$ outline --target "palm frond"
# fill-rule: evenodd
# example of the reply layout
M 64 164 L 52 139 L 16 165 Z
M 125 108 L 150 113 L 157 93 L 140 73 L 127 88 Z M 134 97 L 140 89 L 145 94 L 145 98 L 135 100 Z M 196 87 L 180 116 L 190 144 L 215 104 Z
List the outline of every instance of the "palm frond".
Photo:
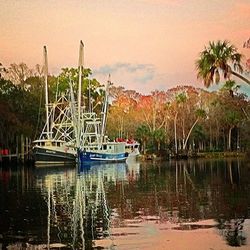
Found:
M 210 41 L 208 46 L 200 53 L 200 57 L 195 63 L 197 71 L 197 78 L 203 80 L 205 86 L 208 87 L 215 81 L 217 84 L 220 80 L 220 74 L 222 73 L 224 79 L 229 79 L 232 72 L 231 67 L 233 65 L 234 70 L 240 73 L 244 72 L 241 63 L 243 56 L 237 52 L 237 48 L 228 41 L 226 40 L 223 41 L 219 40 L 216 42 Z

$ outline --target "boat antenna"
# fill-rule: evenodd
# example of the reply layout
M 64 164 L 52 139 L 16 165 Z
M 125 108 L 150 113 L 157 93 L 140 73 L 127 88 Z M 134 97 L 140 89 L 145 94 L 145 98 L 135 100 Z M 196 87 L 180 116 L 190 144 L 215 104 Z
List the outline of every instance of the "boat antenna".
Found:
M 84 56 L 83 54 L 84 50 L 84 45 L 81 39 L 80 43 L 79 54 L 79 61 L 78 65 L 79 73 L 79 78 L 78 95 L 78 122 L 77 127 L 78 131 L 77 140 L 77 147 L 79 147 L 80 142 L 80 138 L 81 120 L 81 99 L 82 77 L 83 72 Z
M 45 45 L 44 47 L 44 70 L 45 86 L 45 102 L 46 116 L 47 138 L 50 139 L 50 134 L 49 117 L 49 112 L 48 95 L 48 66 L 47 49 Z

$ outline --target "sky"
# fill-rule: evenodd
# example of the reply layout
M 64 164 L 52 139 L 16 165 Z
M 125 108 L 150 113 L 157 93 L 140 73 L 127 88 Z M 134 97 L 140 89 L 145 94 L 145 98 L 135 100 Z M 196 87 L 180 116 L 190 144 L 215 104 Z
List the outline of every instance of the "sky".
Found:
M 12 63 L 25 62 L 31 69 L 37 64 L 43 64 L 43 46 L 47 45 L 49 66 L 49 72 L 57 75 L 62 67 L 77 67 L 80 39 L 84 44 L 84 66 L 92 69 L 94 78 L 105 84 L 108 79 L 108 74 L 111 74 L 111 81 L 117 86 L 122 86 L 126 89 L 132 89 L 144 94 L 149 94 L 154 90 L 165 90 L 178 85 L 192 85 L 196 87 L 203 87 L 202 82 L 197 79 L 197 73 L 195 67 L 195 62 L 198 58 L 199 54 L 210 41 L 227 40 L 237 47 L 240 53 L 245 54 L 245 59 L 250 58 L 250 49 L 243 48 L 243 44 L 250 36 L 250 0 L 229 0 L 225 1 L 215 0 L 81 0 L 0 0 L 0 61 L 6 68 Z M 242 87 L 245 91 L 250 93 L 250 87 L 242 82 Z

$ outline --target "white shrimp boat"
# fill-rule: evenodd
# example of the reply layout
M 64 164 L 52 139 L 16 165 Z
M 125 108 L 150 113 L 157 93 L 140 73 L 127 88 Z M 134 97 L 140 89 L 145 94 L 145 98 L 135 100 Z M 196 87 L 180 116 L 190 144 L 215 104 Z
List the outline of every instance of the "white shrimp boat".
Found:
M 46 47 L 44 47 L 45 73 L 45 100 L 46 118 L 46 122 L 39 139 L 33 141 L 33 154 L 35 165 L 60 164 L 72 163 L 76 161 L 75 137 L 72 119 L 72 111 L 70 102 L 65 95 L 61 96 L 55 103 L 49 104 L 48 101 L 48 82 L 47 84 L 48 73 L 47 52 Z

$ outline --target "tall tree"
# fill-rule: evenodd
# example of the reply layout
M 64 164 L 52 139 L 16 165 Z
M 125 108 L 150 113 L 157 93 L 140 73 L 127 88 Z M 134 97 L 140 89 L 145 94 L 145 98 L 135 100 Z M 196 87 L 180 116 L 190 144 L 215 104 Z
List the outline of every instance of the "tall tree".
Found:
M 176 108 L 174 119 L 174 131 L 175 147 L 175 152 L 177 155 L 178 151 L 177 134 L 177 119 L 179 111 L 178 112 L 179 107 L 183 105 L 186 102 L 187 98 L 186 93 L 184 92 L 180 92 L 182 93 L 177 94 L 175 98 L 175 102 L 172 104 L 177 107 Z
M 241 113 L 234 110 L 227 110 L 225 113 L 225 120 L 229 127 L 228 132 L 228 145 L 227 149 L 230 151 L 231 150 L 232 138 L 232 132 L 233 128 L 237 127 L 241 120 L 242 120 Z
M 32 76 L 33 74 L 33 70 L 29 68 L 26 64 L 22 62 L 22 63 L 17 64 L 15 63 L 11 64 L 7 71 L 7 78 L 13 82 L 14 84 L 19 85 L 24 89 L 25 87 L 25 83 L 26 79 Z
M 191 134 L 191 133 L 195 126 L 198 122 L 201 119 L 206 117 L 206 113 L 205 110 L 201 109 L 197 109 L 195 112 L 197 118 L 196 119 L 192 125 L 192 126 L 189 131 L 186 138 L 183 146 L 183 150 L 185 150 L 187 145 L 187 143 Z
M 165 129 L 161 128 L 156 130 L 153 132 L 153 137 L 157 144 L 157 150 L 160 151 L 161 147 L 161 143 L 165 138 L 166 135 L 164 130 Z
M 136 131 L 136 134 L 138 138 L 141 138 L 142 148 L 143 153 L 145 154 L 146 150 L 146 144 L 151 135 L 151 133 L 148 126 L 144 124 L 143 124 L 139 126 Z
M 204 49 L 200 54 L 200 58 L 196 62 L 196 67 L 198 72 L 197 77 L 203 80 L 206 87 L 209 87 L 213 83 L 219 83 L 220 79 L 220 75 L 223 74 L 224 79 L 229 79 L 231 74 L 236 76 L 250 85 L 250 80 L 242 76 L 243 71 L 242 62 L 242 54 L 238 53 L 236 47 L 232 45 L 227 41 L 220 41 L 220 40 L 216 42 L 209 42 L 209 46 Z

